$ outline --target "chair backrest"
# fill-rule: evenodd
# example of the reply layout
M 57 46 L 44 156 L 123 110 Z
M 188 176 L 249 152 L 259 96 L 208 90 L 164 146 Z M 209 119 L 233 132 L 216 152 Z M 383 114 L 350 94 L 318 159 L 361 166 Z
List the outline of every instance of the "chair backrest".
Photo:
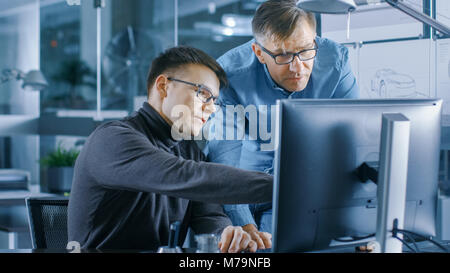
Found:
M 28 211 L 28 216 L 32 245 L 34 249 L 38 248 L 49 249 L 65 249 L 68 241 L 67 222 L 67 211 L 69 199 L 64 197 L 56 198 L 31 198 L 26 198 L 26 204 Z

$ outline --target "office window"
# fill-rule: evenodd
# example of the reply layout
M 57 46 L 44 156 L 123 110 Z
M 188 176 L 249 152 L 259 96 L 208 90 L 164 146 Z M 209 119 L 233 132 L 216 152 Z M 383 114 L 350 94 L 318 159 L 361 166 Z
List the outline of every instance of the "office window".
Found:
M 217 58 L 230 49 L 246 42 L 252 38 L 251 27 L 251 19 L 257 7 L 262 1 L 258 0 L 194 0 L 190 1 L 138 0 L 109 0 L 101 10 L 101 110 L 123 110 L 130 112 L 140 106 L 146 95 L 146 79 L 150 63 L 159 53 L 176 44 L 194 46 Z M 95 110 L 97 106 L 97 54 L 96 50 L 97 14 L 92 1 L 78 1 L 52 0 L 41 0 L 40 16 L 41 38 L 41 68 L 49 79 L 50 87 L 41 94 L 41 112 L 55 112 L 63 110 Z M 175 27 L 176 19 L 179 27 Z
M 110 37 L 104 37 L 102 42 L 105 46 L 102 58 L 103 78 L 103 109 L 124 109 L 129 112 L 141 106 L 142 101 L 136 100 L 138 96 L 145 98 L 147 94 L 146 79 L 151 61 L 167 48 L 174 46 L 175 39 L 174 20 L 174 1 L 165 1 L 161 0 L 153 1 L 140 0 L 128 1 L 115 0 L 108 4 L 111 9 L 111 22 Z
M 38 157 L 38 137 L 30 134 L 36 133 L 31 122 L 39 115 L 39 92 L 23 90 L 22 86 L 23 82 L 7 75 L 18 75 L 9 73 L 4 69 L 25 72 L 32 70 L 39 69 L 39 0 L 19 0 L 15 1 L 5 0 L 0 0 L 0 75 L 2 79 L 0 85 L 0 168 L 10 168 L 26 170 L 30 173 L 31 184 L 37 181 L 39 172 L 37 163 Z M 10 135 L 14 128 L 21 127 L 26 131 L 31 135 L 19 134 Z
M 0 114 L 37 114 L 39 110 L 37 101 L 39 94 L 33 91 L 29 92 L 22 89 L 22 82 L 16 80 L 11 77 L 9 81 L 5 81 L 5 69 L 14 70 L 19 70 L 25 73 L 30 70 L 39 68 L 39 53 L 38 49 L 39 31 L 38 21 L 39 15 L 37 7 L 38 1 L 34 0 L 8 1 L 0 0 L 0 75 L 3 80 L 0 83 Z
M 152 59 L 166 48 L 173 46 L 174 42 L 174 5 L 172 1 L 122 0 L 105 1 L 105 7 L 101 8 L 101 22 L 99 28 L 101 35 L 101 110 L 133 110 L 134 97 L 147 94 L 145 84 L 149 65 Z M 49 78 L 50 86 L 46 91 L 42 93 L 41 104 L 42 112 L 55 112 L 63 109 L 82 110 L 95 110 L 97 105 L 97 11 L 93 5 L 93 1 L 81 1 L 79 5 L 74 1 L 47 1 L 41 0 L 41 47 L 42 69 Z
M 81 49 L 80 47 L 81 35 L 80 31 L 81 7 L 76 5 L 70 6 L 64 1 L 46 5 L 45 2 L 41 2 L 40 12 L 41 44 L 41 70 L 46 76 L 49 83 L 49 87 L 41 93 L 41 102 L 42 112 L 60 108 L 86 109 L 91 108 L 95 105 L 95 72 L 94 68 L 88 65 L 81 57 Z

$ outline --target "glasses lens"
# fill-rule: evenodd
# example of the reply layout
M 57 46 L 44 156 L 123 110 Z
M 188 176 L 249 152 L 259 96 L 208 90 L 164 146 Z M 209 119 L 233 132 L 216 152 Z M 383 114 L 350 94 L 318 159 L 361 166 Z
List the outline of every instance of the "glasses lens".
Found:
M 316 50 L 314 49 L 310 49 L 312 50 L 307 50 L 302 52 L 299 54 L 302 59 L 305 60 L 311 59 L 315 57 L 316 53 Z
M 211 92 L 205 88 L 200 88 L 197 93 L 199 97 L 202 101 L 206 103 L 206 102 L 210 102 L 209 101 L 212 96 Z
M 282 54 L 284 55 L 280 55 L 276 56 L 276 60 L 275 58 L 276 63 L 281 64 L 286 64 L 292 61 L 293 57 L 293 54 Z

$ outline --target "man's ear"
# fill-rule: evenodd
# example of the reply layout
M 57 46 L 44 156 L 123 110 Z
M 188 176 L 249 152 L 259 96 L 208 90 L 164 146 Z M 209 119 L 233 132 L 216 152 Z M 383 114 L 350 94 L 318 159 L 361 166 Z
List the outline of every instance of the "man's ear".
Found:
M 167 96 L 168 80 L 166 76 L 162 74 L 156 78 L 155 83 L 156 90 L 158 93 L 161 99 L 165 98 Z
M 264 64 L 266 63 L 263 56 L 262 55 L 262 51 L 260 47 L 260 46 L 255 43 L 252 43 L 252 49 L 254 53 L 258 59 L 260 63 Z

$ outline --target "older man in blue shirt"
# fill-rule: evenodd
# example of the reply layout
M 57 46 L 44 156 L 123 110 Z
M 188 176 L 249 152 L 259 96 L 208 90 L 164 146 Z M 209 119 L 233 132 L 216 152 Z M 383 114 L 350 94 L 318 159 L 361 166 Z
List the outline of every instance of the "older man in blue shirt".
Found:
M 330 40 L 316 36 L 316 22 L 313 14 L 305 12 L 296 6 L 296 1 L 276 1 L 270 0 L 262 4 L 256 12 L 252 22 L 254 39 L 229 51 L 218 59 L 228 76 L 229 86 L 220 93 L 222 126 L 212 126 L 205 152 L 210 161 L 221 163 L 246 169 L 273 173 L 274 148 L 269 144 L 273 142 L 274 107 L 277 99 L 318 98 L 359 98 L 359 90 L 350 66 L 347 48 Z M 232 205 L 223 206 L 234 225 L 241 225 L 258 244 L 259 249 L 271 248 L 272 210 L 271 202 L 266 204 Z M 235 121 L 234 112 L 240 104 L 246 110 L 243 122 Z M 245 133 L 245 137 L 241 139 L 233 134 L 228 134 L 230 128 Z M 252 124 L 255 124 L 255 116 L 259 117 L 259 135 L 252 131 Z M 261 125 L 271 129 L 270 138 L 265 137 Z M 246 125 L 243 130 L 238 124 Z M 251 114 L 252 110 L 257 112 L 257 115 Z M 217 112 L 215 119 L 219 117 Z

